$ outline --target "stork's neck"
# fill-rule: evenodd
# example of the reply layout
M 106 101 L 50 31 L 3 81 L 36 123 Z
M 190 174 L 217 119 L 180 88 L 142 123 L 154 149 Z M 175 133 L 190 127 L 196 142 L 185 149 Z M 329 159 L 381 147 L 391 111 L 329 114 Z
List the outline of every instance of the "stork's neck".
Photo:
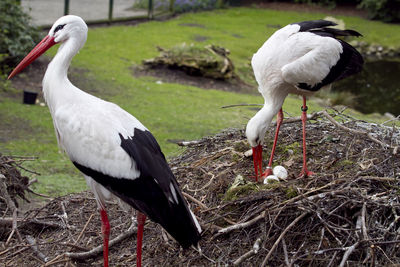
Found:
M 265 131 L 267 130 L 270 124 L 274 117 L 278 112 L 280 108 L 272 105 L 269 103 L 265 103 L 263 107 L 258 111 L 252 119 L 253 121 L 254 119 L 255 123 L 265 128 L 264 132 Z
M 56 55 L 50 63 L 46 71 L 46 75 L 51 75 L 51 78 L 59 81 L 63 79 L 67 79 L 67 74 L 72 58 L 76 55 L 79 50 L 81 46 L 76 39 L 71 38 L 61 44 Z
M 71 38 L 61 44 L 59 48 L 57 53 L 49 64 L 46 71 L 45 75 L 43 79 L 43 91 L 45 99 L 51 111 L 54 111 L 54 108 L 58 105 L 60 101 L 66 102 L 69 98 L 73 97 L 73 91 L 78 90 L 69 80 L 67 75 L 70 64 L 73 57 L 79 50 L 81 46 L 76 39 Z
M 264 96 L 265 102 L 263 108 L 254 116 L 262 123 L 269 125 L 274 117 L 282 107 L 284 101 L 287 95 L 286 91 L 282 89 L 283 90 L 277 90 L 274 92 L 268 91 L 268 93 Z
M 246 135 L 249 142 L 252 147 L 254 147 L 263 142 L 265 134 L 273 118 L 278 112 L 281 108 L 286 94 L 282 92 L 274 95 L 270 94 L 265 98 L 265 102 L 263 107 L 257 112 L 253 118 L 251 118 L 247 125 L 246 130 Z

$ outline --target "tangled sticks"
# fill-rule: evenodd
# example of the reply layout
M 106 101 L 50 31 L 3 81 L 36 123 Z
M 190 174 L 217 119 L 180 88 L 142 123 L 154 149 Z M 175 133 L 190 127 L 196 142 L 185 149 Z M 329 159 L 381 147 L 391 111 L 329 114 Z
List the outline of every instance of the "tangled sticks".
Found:
M 211 258 L 221 260 L 218 255 L 226 255 L 221 262 L 239 264 L 246 261 L 255 265 L 314 265 L 343 266 L 348 263 L 368 263 L 372 265 L 400 263 L 399 241 L 400 219 L 400 206 L 398 190 L 400 183 L 400 163 L 398 151 L 400 132 L 398 128 L 361 122 L 339 113 L 331 115 L 325 110 L 310 115 L 316 122 L 309 126 L 310 152 L 311 164 L 317 175 L 306 179 L 296 179 L 295 174 L 301 161 L 292 150 L 300 149 L 300 132 L 291 123 L 297 123 L 296 118 L 289 118 L 282 130 L 277 162 L 284 165 L 291 175 L 288 180 L 277 184 L 265 185 L 244 184 L 236 190 L 236 194 L 227 199 L 227 189 L 236 175 L 251 176 L 250 159 L 245 158 L 244 153 L 247 147 L 243 132 L 233 130 L 208 138 L 189 143 L 189 151 L 177 159 L 177 167 L 178 177 L 190 176 L 184 188 L 209 208 L 200 208 L 210 231 L 210 243 L 204 251 Z M 211 176 L 215 183 L 204 189 Z M 266 140 L 272 140 L 273 128 Z M 182 168 L 182 161 L 192 165 Z M 198 181 L 198 185 L 194 186 L 192 181 Z M 225 198 L 217 197 L 223 193 Z M 229 149 L 233 153 L 224 153 Z M 201 192 L 194 188 L 203 188 Z M 212 241 L 220 241 L 216 245 Z M 230 166 L 231 161 L 237 162 Z
M 400 185 L 400 162 L 398 150 L 400 132 L 398 128 L 358 121 L 334 111 L 311 114 L 313 122 L 308 127 L 310 165 L 317 174 L 306 179 L 295 179 L 301 164 L 301 132 L 296 124 L 301 122 L 296 118 L 290 118 L 283 124 L 276 159 L 277 164 L 284 165 L 290 174 L 287 180 L 267 185 L 254 184 L 248 177 L 252 176 L 252 160 L 244 154 L 249 148 L 242 130 L 228 130 L 216 135 L 198 140 L 178 143 L 187 148 L 183 154 L 171 160 L 171 165 L 188 201 L 206 231 L 201 242 L 202 255 L 193 250 L 179 251 L 177 244 L 161 234 L 161 228 L 151 223 L 145 227 L 146 235 L 143 264 L 155 266 L 175 264 L 205 266 L 216 264 L 242 265 L 299 266 L 311 265 L 344 266 L 348 264 L 378 266 L 400 263 L 400 201 L 398 192 Z M 48 261 L 44 263 L 34 250 L 18 246 L 18 238 L 12 238 L 7 248 L 0 247 L 0 261 L 7 262 L 11 266 L 55 266 L 60 263 L 79 264 L 102 264 L 101 253 L 93 253 L 101 242 L 100 226 L 93 217 L 97 216 L 95 200 L 88 192 L 55 199 L 41 208 L 30 212 L 29 218 L 55 224 L 51 226 L 29 224 L 20 231 L 23 236 L 28 234 L 34 237 L 37 249 Z M 135 232 L 130 219 L 131 213 L 125 213 L 115 204 L 111 204 L 114 219 L 111 223 L 116 229 L 110 236 L 118 241 L 110 249 L 119 251 L 115 263 L 124 267 L 135 262 L 135 238 L 120 238 L 122 233 Z M 273 140 L 273 126 L 266 138 L 266 147 L 271 145 L 267 140 Z M 244 177 L 236 187 L 231 187 L 238 175 Z

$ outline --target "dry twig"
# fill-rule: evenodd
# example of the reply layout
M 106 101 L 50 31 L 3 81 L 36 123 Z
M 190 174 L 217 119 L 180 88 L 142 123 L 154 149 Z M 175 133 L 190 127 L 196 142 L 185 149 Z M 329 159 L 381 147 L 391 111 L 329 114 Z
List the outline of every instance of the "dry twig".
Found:
M 332 123 L 337 127 L 343 130 L 347 131 L 351 133 L 356 134 L 367 137 L 368 138 L 372 141 L 380 145 L 385 148 L 390 148 L 394 150 L 392 151 L 397 153 L 397 147 L 394 147 L 383 142 L 377 139 L 371 135 L 372 134 L 365 131 L 358 130 L 350 128 L 349 128 L 339 123 L 331 116 L 326 111 L 322 111 L 322 115 L 323 115 Z
M 264 259 L 261 265 L 262 267 L 266 265 L 270 257 L 278 245 L 279 243 L 285 235 L 293 226 L 297 224 L 298 220 L 299 221 L 309 213 L 305 212 L 304 212 L 289 224 L 280 235 L 271 248 L 267 255 Z
M 46 262 L 48 261 L 48 257 L 43 254 L 38 248 L 36 241 L 32 236 L 28 235 L 27 234 L 26 239 L 32 249 L 42 262 Z
M 89 258 L 94 256 L 102 252 L 103 250 L 103 245 L 101 245 L 96 247 L 89 251 L 85 252 L 76 253 L 68 252 L 65 253 L 66 256 L 72 259 L 77 259 L 81 260 Z M 135 223 L 133 221 L 131 225 L 126 231 L 123 232 L 113 239 L 109 241 L 109 247 L 111 247 L 129 237 L 133 235 L 137 232 L 137 228 Z
M 241 229 L 252 226 L 253 225 L 264 218 L 265 218 L 265 211 L 258 216 L 250 220 L 243 223 L 238 223 L 234 225 L 221 229 L 220 229 L 216 235 L 217 236 L 228 233 L 235 230 Z
M 258 238 L 255 242 L 252 249 L 247 252 L 234 261 L 233 264 L 235 266 L 237 266 L 247 259 L 256 254 L 257 254 L 260 248 L 261 240 L 262 242 L 261 238 Z
M 18 233 L 16 234 L 22 243 L 22 239 L 18 231 L 17 222 L 17 209 L 13 201 L 7 191 L 6 178 L 3 174 L 0 173 L 0 195 L 5 199 L 7 207 L 11 210 L 13 215 L 12 218 L 12 230 L 8 238 L 7 237 L 6 246 L 10 241 L 14 234 L 14 233 Z
M 345 265 L 348 258 L 354 251 L 358 246 L 359 244 L 359 242 L 357 242 L 351 246 L 343 249 L 347 250 L 346 251 L 344 254 L 340 264 L 339 263 L 339 267 L 344 267 L 344 265 Z

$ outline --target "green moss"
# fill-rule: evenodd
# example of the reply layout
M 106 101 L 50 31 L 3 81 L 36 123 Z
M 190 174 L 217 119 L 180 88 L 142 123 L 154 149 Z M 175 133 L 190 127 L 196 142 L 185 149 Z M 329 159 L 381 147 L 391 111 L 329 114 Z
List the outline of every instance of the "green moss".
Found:
M 240 155 L 236 154 L 232 154 L 232 161 L 237 162 L 241 159 Z
M 345 159 L 347 160 L 343 160 L 339 161 L 339 164 L 342 166 L 353 166 L 355 163 L 353 161 L 349 160 Z
M 245 152 L 250 148 L 248 143 L 244 141 L 239 141 L 241 142 L 235 142 L 233 146 L 235 151 L 244 153 Z
M 288 151 L 293 151 L 293 154 L 296 154 L 302 151 L 302 147 L 299 142 L 294 142 L 286 146 L 282 147 L 284 155 L 285 154 L 290 152 Z
M 344 170 L 348 170 L 350 169 L 357 168 L 358 166 L 357 164 L 355 167 L 355 162 L 354 162 L 350 160 L 344 159 L 345 160 L 341 160 L 336 163 L 336 166 L 340 167 Z
M 288 199 L 290 199 L 297 196 L 298 194 L 297 190 L 295 190 L 297 189 L 291 186 L 288 187 L 283 189 Z
M 238 199 L 238 198 L 247 196 L 254 192 L 259 192 L 261 188 L 260 187 L 258 184 L 252 183 L 246 183 L 248 184 L 238 186 L 233 188 L 228 189 L 223 198 L 226 201 L 230 201 Z

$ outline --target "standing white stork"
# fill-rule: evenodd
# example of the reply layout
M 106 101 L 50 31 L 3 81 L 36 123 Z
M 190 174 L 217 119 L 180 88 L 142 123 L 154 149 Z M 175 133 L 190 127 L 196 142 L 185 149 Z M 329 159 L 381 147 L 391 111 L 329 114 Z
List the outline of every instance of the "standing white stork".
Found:
M 280 127 L 283 120 L 282 104 L 289 93 L 299 94 L 303 96 L 302 114 L 303 134 L 303 166 L 300 176 L 308 176 L 313 174 L 307 169 L 306 154 L 306 132 L 305 128 L 307 117 L 306 97 L 324 87 L 329 87 L 332 83 L 361 71 L 363 63 L 363 59 L 356 49 L 344 41 L 336 38 L 340 36 L 361 36 L 361 34 L 353 30 L 341 30 L 328 27 L 337 25 L 331 21 L 319 20 L 289 24 L 274 33 L 253 56 L 251 63 L 259 86 L 259 91 L 265 99 L 264 107 L 247 123 L 246 134 L 248 141 L 252 147 L 255 172 L 257 181 L 259 174 L 264 178 L 272 173 L 272 163 Z M 272 150 L 267 169 L 263 174 L 262 168 L 262 146 L 265 134 L 273 118 L 277 113 L 277 126 Z
M 84 92 L 72 84 L 67 77 L 68 68 L 73 57 L 83 46 L 86 41 L 88 28 L 86 24 L 80 17 L 69 15 L 57 20 L 45 38 L 27 55 L 8 77 L 10 79 L 55 44 L 61 44 L 57 53 L 47 68 L 43 81 L 43 92 L 51 113 L 59 145 L 68 155 L 73 163 L 84 175 L 88 184 L 95 196 L 100 210 L 102 225 L 104 266 L 108 266 L 108 244 L 110 228 L 105 205 L 106 200 L 113 194 L 136 209 L 138 221 L 137 244 L 137 266 L 141 266 L 141 247 L 144 223 L 147 217 L 159 224 L 185 248 L 198 244 L 201 231 L 200 225 L 186 203 L 175 179 L 157 142 L 151 133 L 133 116 L 115 104 L 103 100 Z

